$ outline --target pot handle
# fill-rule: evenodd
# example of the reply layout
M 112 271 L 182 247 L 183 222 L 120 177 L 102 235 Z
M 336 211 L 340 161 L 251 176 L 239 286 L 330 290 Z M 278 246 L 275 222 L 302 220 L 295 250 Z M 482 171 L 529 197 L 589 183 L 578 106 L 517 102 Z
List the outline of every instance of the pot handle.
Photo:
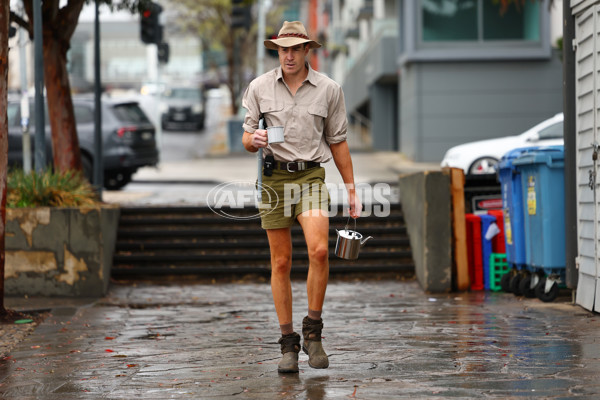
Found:
M 348 227 L 350 220 L 351 216 L 349 216 L 345 226 L 345 230 L 348 231 Z M 354 219 L 354 232 L 356 232 L 356 219 Z

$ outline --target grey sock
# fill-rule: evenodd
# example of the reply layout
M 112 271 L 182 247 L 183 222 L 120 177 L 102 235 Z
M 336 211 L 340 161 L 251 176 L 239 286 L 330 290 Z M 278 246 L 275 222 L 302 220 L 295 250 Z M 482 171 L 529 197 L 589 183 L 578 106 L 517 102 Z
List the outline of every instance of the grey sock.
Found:
M 288 323 L 286 324 L 280 325 L 280 327 L 282 335 L 285 335 L 290 334 L 294 332 L 293 327 L 293 323 Z
M 311 320 L 318 321 L 321 319 L 322 311 L 323 310 L 313 310 L 309 309 L 308 312 L 308 316 Z

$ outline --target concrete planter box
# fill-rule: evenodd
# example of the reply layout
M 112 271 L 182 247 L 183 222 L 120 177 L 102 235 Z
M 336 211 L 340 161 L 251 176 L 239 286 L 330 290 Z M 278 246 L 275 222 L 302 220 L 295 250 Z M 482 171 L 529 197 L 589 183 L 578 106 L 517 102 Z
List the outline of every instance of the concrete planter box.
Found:
M 451 187 L 450 175 L 442 171 L 427 171 L 401 176 L 399 181 L 400 195 L 403 212 L 410 240 L 417 278 L 422 287 L 426 292 L 435 293 L 444 293 L 452 291 L 452 248 Z
M 120 210 L 117 206 L 103 205 L 95 208 L 57 208 L 7 209 L 5 230 L 6 234 L 5 293 L 11 295 L 70 296 L 99 297 L 107 293 L 117 232 Z

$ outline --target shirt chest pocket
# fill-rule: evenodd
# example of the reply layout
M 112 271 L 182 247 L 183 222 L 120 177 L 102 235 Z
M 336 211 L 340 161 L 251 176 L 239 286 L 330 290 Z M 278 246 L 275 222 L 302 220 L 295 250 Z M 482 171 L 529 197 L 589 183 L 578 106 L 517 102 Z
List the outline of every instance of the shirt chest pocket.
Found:
M 259 103 L 260 111 L 265 117 L 268 126 L 284 126 L 285 124 L 284 105 L 281 103 L 276 103 L 278 102 L 264 100 Z
M 317 104 L 310 104 L 307 110 L 308 114 L 313 118 L 314 125 L 317 129 L 317 131 L 322 133 L 323 131 L 325 120 L 328 115 L 328 111 L 327 107 L 321 104 L 315 103 Z

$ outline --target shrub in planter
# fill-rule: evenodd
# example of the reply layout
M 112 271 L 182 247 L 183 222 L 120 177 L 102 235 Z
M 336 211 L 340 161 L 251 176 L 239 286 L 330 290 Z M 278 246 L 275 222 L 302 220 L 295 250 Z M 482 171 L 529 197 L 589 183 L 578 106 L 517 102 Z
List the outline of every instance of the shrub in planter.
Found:
M 8 174 L 7 207 L 12 208 L 53 207 L 76 207 L 95 206 L 101 203 L 97 194 L 87 180 L 78 172 L 68 171 L 63 173 L 48 171 L 39 174 L 34 172 L 26 173 L 21 170 L 14 170 Z

